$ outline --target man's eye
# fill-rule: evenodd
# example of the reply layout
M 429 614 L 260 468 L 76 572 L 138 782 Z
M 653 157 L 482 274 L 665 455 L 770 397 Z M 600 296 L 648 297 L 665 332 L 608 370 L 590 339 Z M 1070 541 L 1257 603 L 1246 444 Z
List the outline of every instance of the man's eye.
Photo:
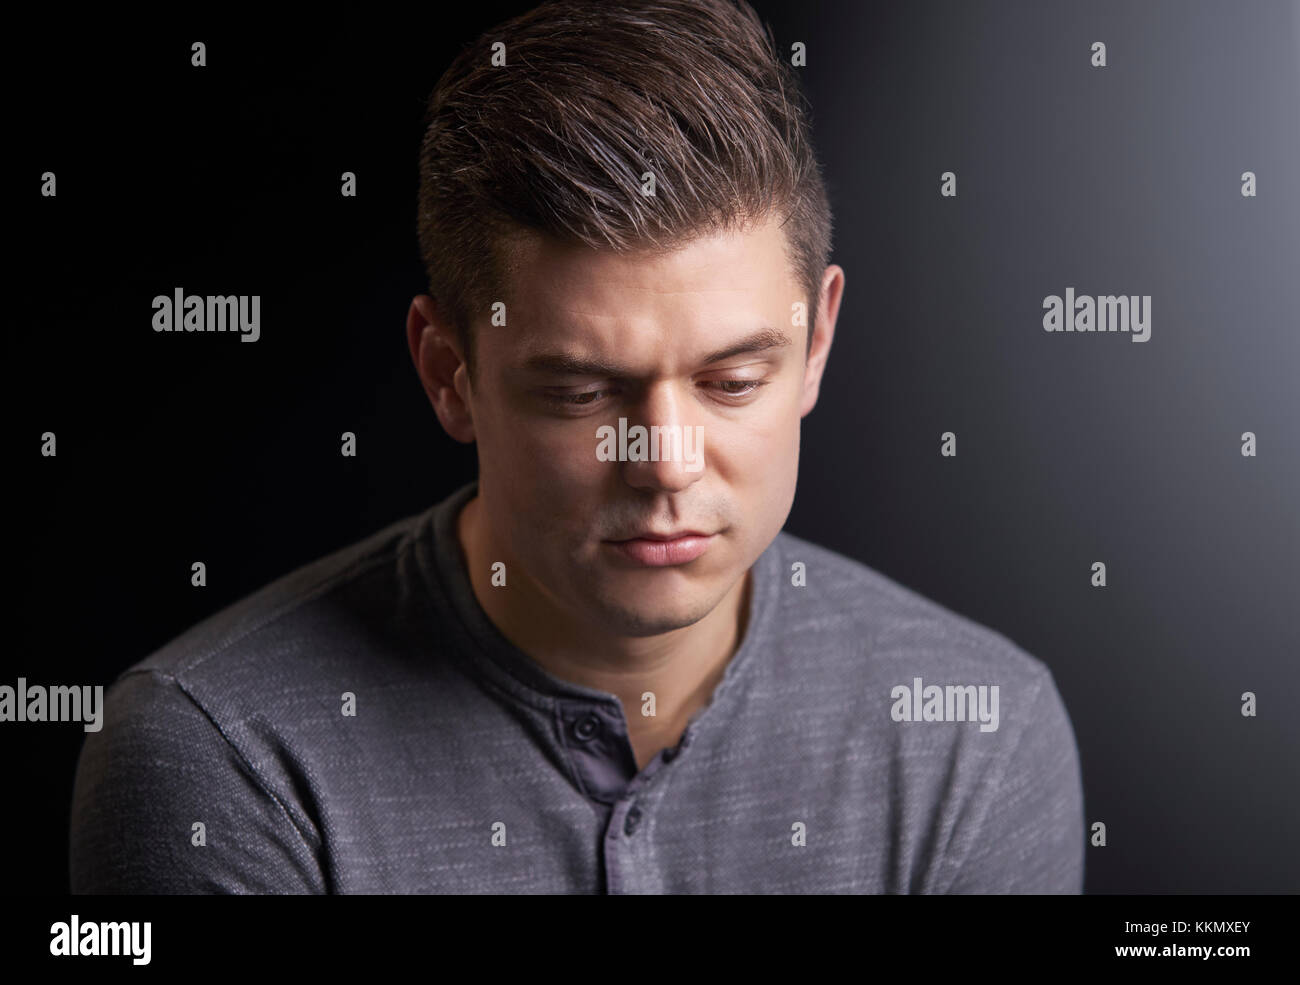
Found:
M 547 399 L 559 405 L 581 407 L 597 402 L 595 399 L 609 391 L 604 390 L 594 390 L 573 394 L 546 394 Z
M 723 381 L 715 381 L 721 388 L 723 394 L 729 396 L 744 396 L 755 392 L 759 387 L 766 385 L 767 381 L 761 380 L 725 380 Z M 728 389 L 733 386 L 745 388 L 743 389 Z
M 547 400 L 558 406 L 574 408 L 594 405 L 610 392 L 607 388 L 576 393 L 564 394 L 549 393 L 544 395 Z M 730 397 L 741 397 L 750 395 L 769 382 L 764 380 L 724 380 L 706 383 L 705 386 L 714 387 L 723 395 Z

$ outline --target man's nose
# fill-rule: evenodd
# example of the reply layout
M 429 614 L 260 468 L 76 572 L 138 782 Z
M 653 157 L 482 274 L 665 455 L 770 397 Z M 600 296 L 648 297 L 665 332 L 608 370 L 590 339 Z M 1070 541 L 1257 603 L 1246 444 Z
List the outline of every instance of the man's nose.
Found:
M 672 492 L 683 490 L 698 480 L 704 470 L 704 425 L 695 419 L 698 415 L 694 401 L 682 393 L 677 383 L 665 382 L 647 388 L 642 401 L 630 406 L 626 426 L 628 434 L 628 455 L 621 464 L 626 482 L 636 487 Z

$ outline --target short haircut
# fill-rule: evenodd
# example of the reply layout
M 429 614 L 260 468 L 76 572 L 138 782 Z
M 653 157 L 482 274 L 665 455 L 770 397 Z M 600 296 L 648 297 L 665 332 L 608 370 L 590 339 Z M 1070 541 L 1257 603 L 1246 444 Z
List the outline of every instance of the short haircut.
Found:
M 552 0 L 485 32 L 453 60 L 429 98 L 420 162 L 418 235 L 431 295 L 460 338 L 471 377 L 474 370 L 473 321 L 489 315 L 492 302 L 509 298 L 512 243 L 521 230 L 618 253 L 671 251 L 702 235 L 746 228 L 777 215 L 785 233 L 790 271 L 806 293 L 809 349 L 831 244 L 831 211 L 811 139 L 810 112 L 792 65 L 779 55 L 772 34 L 745 0 Z M 643 173 L 654 174 L 655 195 L 642 195 Z M 503 45 L 504 65 L 493 65 L 495 43 Z

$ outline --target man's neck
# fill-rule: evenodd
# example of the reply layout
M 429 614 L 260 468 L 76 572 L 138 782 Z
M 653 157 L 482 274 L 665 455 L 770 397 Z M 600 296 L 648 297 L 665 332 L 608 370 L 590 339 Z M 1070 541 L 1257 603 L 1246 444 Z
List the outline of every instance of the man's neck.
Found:
M 747 572 L 708 615 L 690 626 L 654 637 L 615 637 L 593 632 L 591 625 L 575 625 L 559 614 L 532 585 L 516 574 L 509 594 L 491 587 L 491 557 L 501 558 L 501 551 L 492 549 L 480 498 L 476 495 L 462 509 L 455 525 L 474 593 L 485 613 L 506 638 L 548 672 L 561 679 L 614 694 L 622 704 L 638 769 L 643 768 L 662 748 L 676 744 L 692 714 L 709 703 L 731 657 L 744 639 L 750 605 L 751 575 Z M 654 695 L 654 716 L 644 714 L 646 691 Z

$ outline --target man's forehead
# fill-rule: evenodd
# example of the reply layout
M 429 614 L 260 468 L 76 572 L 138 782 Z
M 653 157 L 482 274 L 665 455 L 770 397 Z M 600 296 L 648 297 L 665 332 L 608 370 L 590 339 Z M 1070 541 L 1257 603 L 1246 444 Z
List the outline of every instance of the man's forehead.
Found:
M 735 303 L 742 296 L 758 301 L 761 296 L 785 291 L 792 282 L 785 235 L 775 221 L 749 229 L 705 233 L 674 249 L 624 252 L 561 242 L 532 231 L 521 231 L 507 240 L 504 265 L 516 307 L 574 314 L 613 315 L 629 306 L 652 305 L 660 299 L 676 299 L 706 305 Z

